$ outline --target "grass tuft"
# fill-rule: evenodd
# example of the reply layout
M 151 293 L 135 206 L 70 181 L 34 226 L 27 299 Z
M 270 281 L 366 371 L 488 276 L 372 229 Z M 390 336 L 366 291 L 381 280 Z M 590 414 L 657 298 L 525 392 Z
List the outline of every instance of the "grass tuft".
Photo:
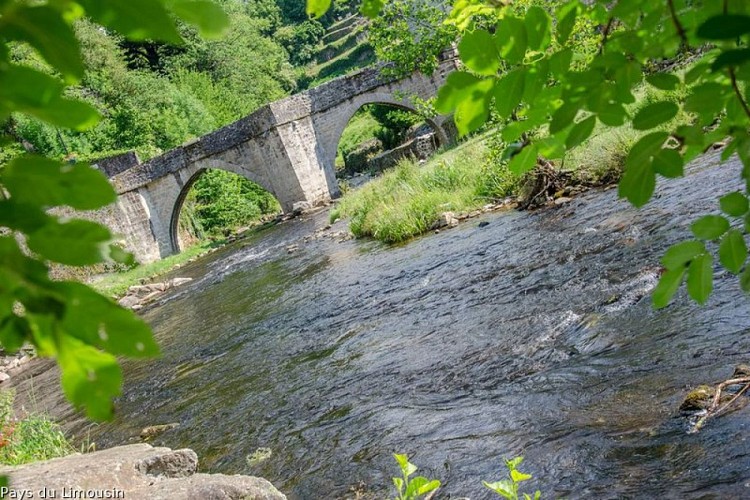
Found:
M 68 455 L 76 451 L 64 435 L 59 426 L 44 415 L 38 414 L 29 414 L 22 418 L 16 418 L 13 411 L 14 391 L 0 391 L 0 463 L 7 465 L 18 465 L 60 457 Z

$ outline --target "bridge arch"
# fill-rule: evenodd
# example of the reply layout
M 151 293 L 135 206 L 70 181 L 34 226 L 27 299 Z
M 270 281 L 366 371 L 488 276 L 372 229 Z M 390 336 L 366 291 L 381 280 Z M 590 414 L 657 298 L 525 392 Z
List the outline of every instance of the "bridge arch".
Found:
M 345 129 L 354 116 L 362 107 L 370 105 L 383 105 L 419 114 L 415 105 L 407 98 L 399 99 L 394 96 L 394 91 L 386 92 L 372 92 L 359 95 L 349 100 L 340 107 L 344 108 L 334 114 L 337 118 L 331 130 L 325 150 L 325 161 L 327 165 L 334 166 L 339 144 Z M 448 146 L 454 139 L 446 132 L 444 125 L 447 117 L 438 116 L 433 118 L 425 118 L 424 120 L 435 132 L 437 141 L 439 146 Z
M 184 169 L 179 173 L 182 180 L 181 187 L 173 204 L 169 221 L 169 238 L 171 253 L 177 253 L 181 251 L 179 239 L 179 227 L 180 215 L 188 194 L 198 179 L 209 170 L 220 170 L 232 173 L 255 183 L 267 191 L 278 200 L 278 197 L 269 181 L 263 176 L 243 166 L 224 161 L 218 158 L 211 158 L 194 164 Z

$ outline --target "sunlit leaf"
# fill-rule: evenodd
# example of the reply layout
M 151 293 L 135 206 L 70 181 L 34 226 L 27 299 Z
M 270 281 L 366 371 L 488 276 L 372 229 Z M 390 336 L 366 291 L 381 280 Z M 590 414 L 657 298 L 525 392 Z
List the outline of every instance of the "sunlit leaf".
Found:
M 479 74 L 489 76 L 495 75 L 500 67 L 500 63 L 499 54 L 494 50 L 495 46 L 493 36 L 488 32 L 484 30 L 475 30 L 464 35 L 458 45 L 458 49 L 461 60 L 469 69 Z
M 78 42 L 69 24 L 63 20 L 61 13 L 56 9 L 47 5 L 39 5 L 22 7 L 13 11 L 7 17 L 3 17 L 2 33 L 9 40 L 25 41 L 38 50 L 47 62 L 67 77 L 68 81 L 74 83 L 83 77 L 84 69 Z
M 182 42 L 180 35 L 163 2 L 150 0 L 77 0 L 84 8 L 89 16 L 97 22 L 114 30 L 132 40 L 140 40 L 153 39 L 178 44 Z
M 721 210 L 728 215 L 736 217 L 741 217 L 745 215 L 750 208 L 750 204 L 747 197 L 743 194 L 739 192 L 733 192 L 721 197 L 719 200 Z
M 518 175 L 523 174 L 533 169 L 536 165 L 538 154 L 538 148 L 536 144 L 532 144 L 526 146 L 517 154 L 512 158 L 508 165 L 510 171 Z
M 0 179 L 15 201 L 47 207 L 65 205 L 82 210 L 90 210 L 99 208 L 115 201 L 116 193 L 104 175 L 99 171 L 84 163 L 72 165 L 33 155 L 25 155 L 16 158 L 4 169 L 0 172 Z
M 525 71 L 521 68 L 516 68 L 506 74 L 496 83 L 492 92 L 494 99 L 496 111 L 501 118 L 508 118 L 511 114 L 518 106 L 522 100 L 525 83 Z
M 687 286 L 688 293 L 693 300 L 700 304 L 705 304 L 712 291 L 713 283 L 713 278 L 712 259 L 711 255 L 706 253 L 695 258 L 691 263 L 688 269 Z
M 659 282 L 653 292 L 652 297 L 652 303 L 655 309 L 665 308 L 669 303 L 674 295 L 682 284 L 687 268 L 682 266 L 675 269 L 666 271 L 660 278 Z
M 551 34 L 550 32 L 552 21 L 549 14 L 543 9 L 537 6 L 532 6 L 527 10 L 524 20 L 526 27 L 528 46 L 531 50 L 542 50 L 548 47 L 551 40 Z
M 727 232 L 722 239 L 719 248 L 719 259 L 722 265 L 728 270 L 734 274 L 738 274 L 742 268 L 747 258 L 748 252 L 744 239 L 743 234 L 733 228 Z
M 685 267 L 689 262 L 697 256 L 706 252 L 706 249 L 704 243 L 700 241 L 687 241 L 671 246 L 664 255 L 661 260 L 662 265 L 669 270 L 674 270 Z
M 314 18 L 318 18 L 322 16 L 327 12 L 331 5 L 331 0 L 307 0 L 306 12 L 310 17 Z
M 109 230 L 103 226 L 93 222 L 79 219 L 74 219 L 61 222 L 49 223 L 28 236 L 28 245 L 30 249 L 44 258 L 59 263 L 74 266 L 92 265 L 103 261 L 103 253 L 102 244 L 109 241 L 111 237 Z
M 106 420 L 112 416 L 112 398 L 121 394 L 122 376 L 121 370 L 114 356 L 100 351 L 79 341 L 73 337 L 65 336 L 60 339 L 59 345 L 58 358 L 62 373 L 61 378 L 63 389 L 68 399 L 80 408 L 85 408 L 87 415 L 94 420 Z
M 226 30 L 229 26 L 229 18 L 222 8 L 216 2 L 205 0 L 180 0 L 171 2 L 170 7 L 175 14 L 188 23 L 198 27 L 201 35 L 205 38 L 219 38 Z
M 716 240 L 729 230 L 730 226 L 729 221 L 724 217 L 716 215 L 707 215 L 700 218 L 691 225 L 691 230 L 696 237 L 702 240 Z

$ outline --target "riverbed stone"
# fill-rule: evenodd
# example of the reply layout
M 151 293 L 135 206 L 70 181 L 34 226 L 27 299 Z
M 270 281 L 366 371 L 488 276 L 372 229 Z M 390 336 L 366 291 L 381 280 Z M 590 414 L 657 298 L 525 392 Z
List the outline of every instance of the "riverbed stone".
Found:
M 188 449 L 174 450 L 167 448 L 156 448 L 146 444 L 132 444 L 86 454 L 76 454 L 66 457 L 14 467 L 0 467 L 0 474 L 10 476 L 10 488 L 17 491 L 56 491 L 59 498 L 63 491 L 101 492 L 121 493 L 121 498 L 165 500 L 286 500 L 285 496 L 269 482 L 260 478 L 240 475 L 228 476 L 220 474 L 196 474 L 198 459 L 194 451 Z

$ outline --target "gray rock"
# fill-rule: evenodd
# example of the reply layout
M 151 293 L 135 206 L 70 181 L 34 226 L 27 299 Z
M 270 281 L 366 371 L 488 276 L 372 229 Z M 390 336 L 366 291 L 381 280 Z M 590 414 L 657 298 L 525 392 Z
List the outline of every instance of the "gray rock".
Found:
M 264 479 L 240 475 L 228 476 L 217 474 L 196 474 L 198 462 L 196 454 L 188 449 L 174 451 L 168 448 L 155 448 L 147 444 L 133 444 L 87 454 L 77 454 L 66 457 L 14 467 L 0 467 L 0 475 L 9 475 L 11 489 L 18 491 L 26 490 L 37 492 L 45 488 L 49 491 L 55 490 L 59 499 L 63 492 L 121 492 L 122 498 L 164 500 L 246 500 L 286 500 L 285 496 Z

